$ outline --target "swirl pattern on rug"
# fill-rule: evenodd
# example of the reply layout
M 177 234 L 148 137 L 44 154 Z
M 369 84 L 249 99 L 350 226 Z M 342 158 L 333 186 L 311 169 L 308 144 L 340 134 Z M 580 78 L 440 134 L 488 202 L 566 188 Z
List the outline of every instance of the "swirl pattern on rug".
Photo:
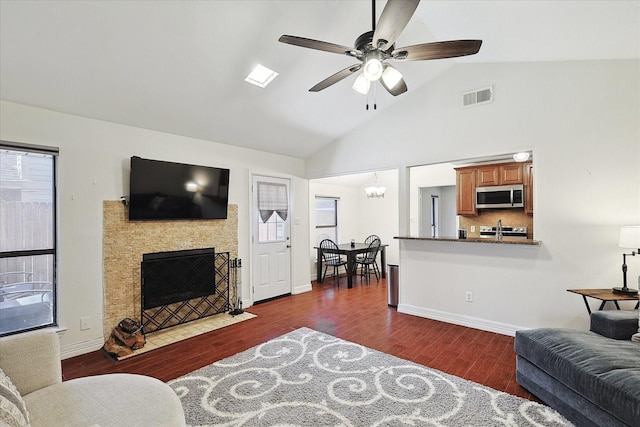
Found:
M 301 328 L 169 382 L 182 401 L 188 426 L 469 426 L 572 426 L 569 422 L 552 409 L 534 402 L 514 396 L 417 364 L 306 328 Z

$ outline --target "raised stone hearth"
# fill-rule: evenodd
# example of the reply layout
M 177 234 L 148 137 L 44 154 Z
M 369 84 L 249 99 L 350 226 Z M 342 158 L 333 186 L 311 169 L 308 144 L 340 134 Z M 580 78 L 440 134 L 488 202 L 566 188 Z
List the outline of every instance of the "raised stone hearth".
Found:
M 103 235 L 104 276 L 103 280 L 104 302 L 103 334 L 106 338 L 121 319 L 128 317 L 140 320 L 141 273 L 141 265 L 143 254 L 157 252 L 215 247 L 217 252 L 229 252 L 229 258 L 237 258 L 237 205 L 228 205 L 228 216 L 226 220 L 170 221 L 129 221 L 127 209 L 121 201 L 103 201 Z

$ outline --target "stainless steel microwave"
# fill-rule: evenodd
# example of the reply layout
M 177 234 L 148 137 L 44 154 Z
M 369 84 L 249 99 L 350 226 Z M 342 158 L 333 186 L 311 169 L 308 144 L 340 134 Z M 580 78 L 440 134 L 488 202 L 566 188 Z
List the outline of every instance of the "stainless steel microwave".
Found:
M 517 208 L 524 207 L 524 188 L 521 184 L 519 185 L 489 186 L 476 188 L 476 208 Z

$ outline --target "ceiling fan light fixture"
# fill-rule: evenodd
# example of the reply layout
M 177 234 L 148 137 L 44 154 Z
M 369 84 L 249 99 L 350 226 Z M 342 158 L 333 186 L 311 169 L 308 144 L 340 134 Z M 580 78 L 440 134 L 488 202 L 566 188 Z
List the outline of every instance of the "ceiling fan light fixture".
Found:
M 402 79 L 402 74 L 393 67 L 389 65 L 386 65 L 382 74 L 381 77 L 384 83 L 389 89 L 393 89 Z
M 352 87 L 352 89 L 359 93 L 363 95 L 367 95 L 370 88 L 371 82 L 371 81 L 366 78 L 362 72 L 361 74 L 359 74 L 354 83 Z
M 369 56 L 366 60 L 363 69 L 363 73 L 365 77 L 370 81 L 375 81 L 379 80 L 382 75 L 383 71 L 383 65 L 379 58 L 375 56 Z

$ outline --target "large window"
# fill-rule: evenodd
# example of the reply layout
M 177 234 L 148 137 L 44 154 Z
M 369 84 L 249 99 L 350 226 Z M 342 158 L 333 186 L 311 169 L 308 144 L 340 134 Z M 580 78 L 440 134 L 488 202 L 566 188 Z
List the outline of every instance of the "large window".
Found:
M 321 241 L 328 238 L 338 243 L 338 198 L 322 197 L 316 197 L 315 200 L 316 228 L 316 246 L 319 246 Z
M 55 186 L 57 149 L 39 148 L 10 143 L 0 142 L 0 336 L 56 324 L 56 197 Z

